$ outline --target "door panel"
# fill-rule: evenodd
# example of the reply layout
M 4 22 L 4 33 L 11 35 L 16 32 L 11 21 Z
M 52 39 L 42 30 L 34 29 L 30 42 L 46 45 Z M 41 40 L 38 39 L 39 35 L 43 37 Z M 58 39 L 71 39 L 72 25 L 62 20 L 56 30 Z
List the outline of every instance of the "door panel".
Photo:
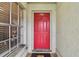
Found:
M 49 49 L 50 47 L 50 13 L 34 13 L 34 49 Z

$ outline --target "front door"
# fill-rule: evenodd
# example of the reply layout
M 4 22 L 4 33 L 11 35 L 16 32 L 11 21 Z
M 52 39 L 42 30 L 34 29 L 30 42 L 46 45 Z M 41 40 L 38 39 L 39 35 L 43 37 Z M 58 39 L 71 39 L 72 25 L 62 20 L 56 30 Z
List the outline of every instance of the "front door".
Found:
M 34 13 L 34 49 L 50 49 L 50 13 Z

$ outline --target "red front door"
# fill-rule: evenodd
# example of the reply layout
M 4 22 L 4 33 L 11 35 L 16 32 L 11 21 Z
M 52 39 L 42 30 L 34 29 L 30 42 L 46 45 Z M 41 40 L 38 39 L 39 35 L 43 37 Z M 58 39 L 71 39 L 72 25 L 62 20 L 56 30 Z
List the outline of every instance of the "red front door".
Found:
M 34 13 L 34 49 L 50 49 L 50 13 Z

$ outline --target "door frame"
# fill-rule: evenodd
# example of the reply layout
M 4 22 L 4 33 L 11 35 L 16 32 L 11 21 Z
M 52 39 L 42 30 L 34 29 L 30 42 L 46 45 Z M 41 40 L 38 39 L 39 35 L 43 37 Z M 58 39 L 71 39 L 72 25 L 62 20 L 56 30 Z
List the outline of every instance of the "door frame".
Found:
M 32 10 L 32 23 L 33 21 L 32 27 L 33 25 L 32 32 L 33 30 L 32 37 L 33 41 L 32 42 L 32 50 L 34 50 L 34 13 L 50 13 L 50 50 L 52 50 L 52 44 L 51 46 L 52 42 L 52 37 L 51 39 L 52 34 L 51 31 L 52 33 L 51 28 L 52 24 L 51 26 L 52 14 L 52 10 Z

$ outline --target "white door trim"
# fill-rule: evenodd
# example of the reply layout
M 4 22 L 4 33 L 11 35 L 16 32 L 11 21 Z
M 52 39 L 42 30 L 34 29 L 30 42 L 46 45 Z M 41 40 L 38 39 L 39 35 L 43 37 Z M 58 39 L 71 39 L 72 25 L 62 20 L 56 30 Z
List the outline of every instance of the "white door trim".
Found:
M 51 39 L 52 35 L 52 10 L 42 10 L 44 11 L 40 10 L 32 10 L 32 23 L 33 21 L 32 26 L 33 26 L 32 29 L 33 33 L 32 34 L 32 41 L 33 39 L 32 44 L 32 50 L 34 50 L 34 13 L 40 12 L 41 13 L 50 13 L 50 50 L 52 50 L 52 37 Z

